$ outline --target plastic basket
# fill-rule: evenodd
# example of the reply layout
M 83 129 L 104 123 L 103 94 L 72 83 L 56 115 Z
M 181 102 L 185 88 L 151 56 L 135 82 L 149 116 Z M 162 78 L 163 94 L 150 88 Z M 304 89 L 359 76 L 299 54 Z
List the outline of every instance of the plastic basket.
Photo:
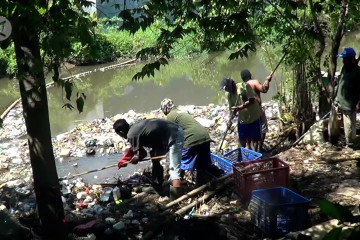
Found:
M 222 156 L 218 156 L 212 153 L 211 154 L 211 162 L 216 166 L 221 169 L 226 173 L 232 173 L 233 171 L 233 164 L 242 161 L 249 161 L 258 159 L 262 157 L 262 154 L 242 147 L 228 152 Z
M 219 168 L 219 169 L 223 170 L 225 174 L 234 172 L 233 171 L 233 163 L 228 160 L 227 160 L 222 157 L 216 155 L 212 153 L 209 155 L 211 156 L 211 160 L 212 164 Z
M 262 159 L 251 161 L 247 161 L 236 163 L 233 166 L 235 189 L 235 193 L 240 197 L 243 202 L 250 200 L 251 196 L 251 192 L 256 189 L 264 188 L 283 187 L 287 187 L 289 178 L 289 166 L 284 162 L 278 158 L 268 158 L 266 159 Z
M 248 161 L 256 160 L 262 157 L 262 154 L 252 150 L 245 148 L 242 147 L 237 149 L 227 152 L 229 153 L 224 154 L 224 158 L 232 162 L 239 161 L 237 162 Z
M 251 222 L 259 228 L 265 233 L 272 237 L 279 237 L 284 235 L 289 232 L 304 230 L 308 227 L 308 213 L 309 199 L 306 198 L 284 187 L 280 187 L 276 188 L 253 190 L 252 197 L 248 208 L 251 215 Z

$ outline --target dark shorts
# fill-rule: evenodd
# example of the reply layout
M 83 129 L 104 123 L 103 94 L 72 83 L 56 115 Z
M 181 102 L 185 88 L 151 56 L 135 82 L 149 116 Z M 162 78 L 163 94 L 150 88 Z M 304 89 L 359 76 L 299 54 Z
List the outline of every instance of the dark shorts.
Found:
M 205 169 L 211 164 L 210 153 L 210 142 L 206 142 L 189 148 L 183 148 L 182 152 L 181 169 L 184 170 L 188 170 L 192 171 L 195 168 L 200 170 L 201 169 Z
M 238 135 L 240 140 L 245 140 L 249 139 L 255 141 L 260 141 L 261 139 L 261 123 L 260 119 L 258 119 L 251 123 L 247 124 L 238 123 Z

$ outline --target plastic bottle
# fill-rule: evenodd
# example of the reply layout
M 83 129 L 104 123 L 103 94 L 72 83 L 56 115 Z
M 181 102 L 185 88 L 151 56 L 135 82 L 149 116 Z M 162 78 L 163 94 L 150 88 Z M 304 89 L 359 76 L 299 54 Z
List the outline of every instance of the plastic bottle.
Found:
M 113 191 L 113 197 L 115 201 L 116 201 L 120 200 L 121 196 L 121 194 L 120 190 L 117 186 L 113 189 L 112 193 Z

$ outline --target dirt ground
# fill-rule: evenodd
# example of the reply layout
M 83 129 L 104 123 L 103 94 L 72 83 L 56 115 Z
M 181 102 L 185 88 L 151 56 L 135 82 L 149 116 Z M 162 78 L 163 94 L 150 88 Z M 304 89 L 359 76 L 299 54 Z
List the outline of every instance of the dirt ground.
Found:
M 157 239 L 161 240 L 184 239 L 205 239 L 209 240 L 228 239 L 265 239 L 269 237 L 252 224 L 248 204 L 240 201 L 238 196 L 234 193 L 235 185 L 234 179 L 231 177 L 224 181 L 228 184 L 214 193 L 216 186 L 200 192 L 199 194 L 186 199 L 165 210 L 165 205 L 171 201 L 165 196 L 154 190 L 147 181 L 137 181 L 129 191 L 139 193 L 125 200 L 120 204 L 103 204 L 104 209 L 98 214 L 94 214 L 89 208 L 87 213 L 82 213 L 73 207 L 70 211 L 66 211 L 67 226 L 72 235 L 72 239 L 94 239 L 87 237 L 90 233 L 98 239 Z M 272 151 L 263 153 L 263 158 L 276 157 L 284 161 L 289 165 L 290 171 L 289 188 L 299 194 L 311 200 L 309 210 L 309 227 L 330 219 L 322 213 L 316 203 L 317 199 L 324 198 L 336 203 L 340 203 L 350 209 L 356 214 L 360 203 L 360 170 L 359 166 L 360 154 L 359 150 L 348 148 L 344 145 L 343 139 L 335 146 L 327 142 L 316 145 L 300 145 L 289 148 L 289 144 L 285 142 L 275 147 L 277 141 L 267 138 L 267 144 Z M 19 221 L 25 226 L 29 227 L 36 233 L 39 226 L 37 218 L 36 214 L 19 216 Z M 213 195 L 206 200 L 201 199 L 209 194 Z M 150 173 L 145 171 L 146 178 L 151 178 Z M 196 187 L 189 185 L 188 192 Z M 193 203 L 194 207 L 186 208 Z M 115 224 L 122 227 L 115 228 Z M 4 188 L 1 193 L 5 194 Z
M 210 200 L 201 202 L 195 207 L 180 216 L 174 213 L 180 209 L 190 204 L 209 192 L 204 191 L 196 197 L 185 200 L 166 211 L 161 210 L 169 201 L 155 193 L 151 194 L 143 194 L 131 202 L 128 207 L 126 203 L 121 206 L 123 213 L 130 209 L 139 209 L 138 213 L 149 218 L 149 222 L 144 225 L 143 233 L 134 233 L 132 237 L 127 234 L 129 240 L 142 237 L 146 239 L 264 239 L 269 237 L 251 223 L 247 203 L 242 203 L 234 192 L 234 180 L 231 180 L 224 189 L 213 196 Z M 290 167 L 290 189 L 311 200 L 309 211 L 310 217 L 308 225 L 309 227 L 330 219 L 322 213 L 316 203 L 317 199 L 324 198 L 348 207 L 356 212 L 360 202 L 360 194 L 359 171 L 357 163 L 360 158 L 360 151 L 344 148 L 344 146 L 333 146 L 329 143 L 321 146 L 304 145 L 292 148 L 275 156 L 285 161 Z M 265 158 L 268 154 L 263 154 Z

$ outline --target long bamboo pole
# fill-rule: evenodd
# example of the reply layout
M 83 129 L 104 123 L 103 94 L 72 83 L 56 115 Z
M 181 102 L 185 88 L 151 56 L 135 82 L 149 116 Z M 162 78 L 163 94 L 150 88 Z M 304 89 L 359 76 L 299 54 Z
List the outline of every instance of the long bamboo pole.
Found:
M 104 167 L 97 169 L 87 171 L 80 173 L 75 174 L 69 177 L 67 177 L 59 178 L 59 180 L 69 179 L 91 173 L 103 170 L 114 167 L 118 167 L 118 163 L 116 163 L 114 164 L 108 165 Z M 166 157 L 166 155 L 160 155 L 162 156 L 158 156 L 144 159 L 144 161 L 153 160 L 158 160 L 162 159 Z M 131 161 L 127 161 L 127 162 L 122 163 L 120 167 L 123 166 L 128 165 L 126 164 L 131 163 Z
M 188 205 L 182 208 L 175 212 L 175 214 L 171 214 L 164 216 L 163 221 L 162 221 L 151 230 L 146 233 L 141 239 L 144 240 L 149 240 L 154 238 L 161 230 L 163 226 L 167 224 L 173 220 L 178 216 L 181 216 L 185 213 L 190 209 L 200 203 L 205 201 L 213 196 L 220 191 L 228 184 L 233 180 L 231 179 L 226 179 L 225 181 L 214 190 L 209 192 L 202 197 Z
M 226 179 L 234 175 L 232 174 L 234 173 L 230 173 L 228 174 L 223 176 L 205 184 L 193 190 L 186 194 L 171 202 L 170 202 L 164 206 L 164 210 L 165 210 L 186 199 L 190 197 L 192 197 L 196 195 L 204 190 L 213 186 L 217 183 L 221 182 Z

